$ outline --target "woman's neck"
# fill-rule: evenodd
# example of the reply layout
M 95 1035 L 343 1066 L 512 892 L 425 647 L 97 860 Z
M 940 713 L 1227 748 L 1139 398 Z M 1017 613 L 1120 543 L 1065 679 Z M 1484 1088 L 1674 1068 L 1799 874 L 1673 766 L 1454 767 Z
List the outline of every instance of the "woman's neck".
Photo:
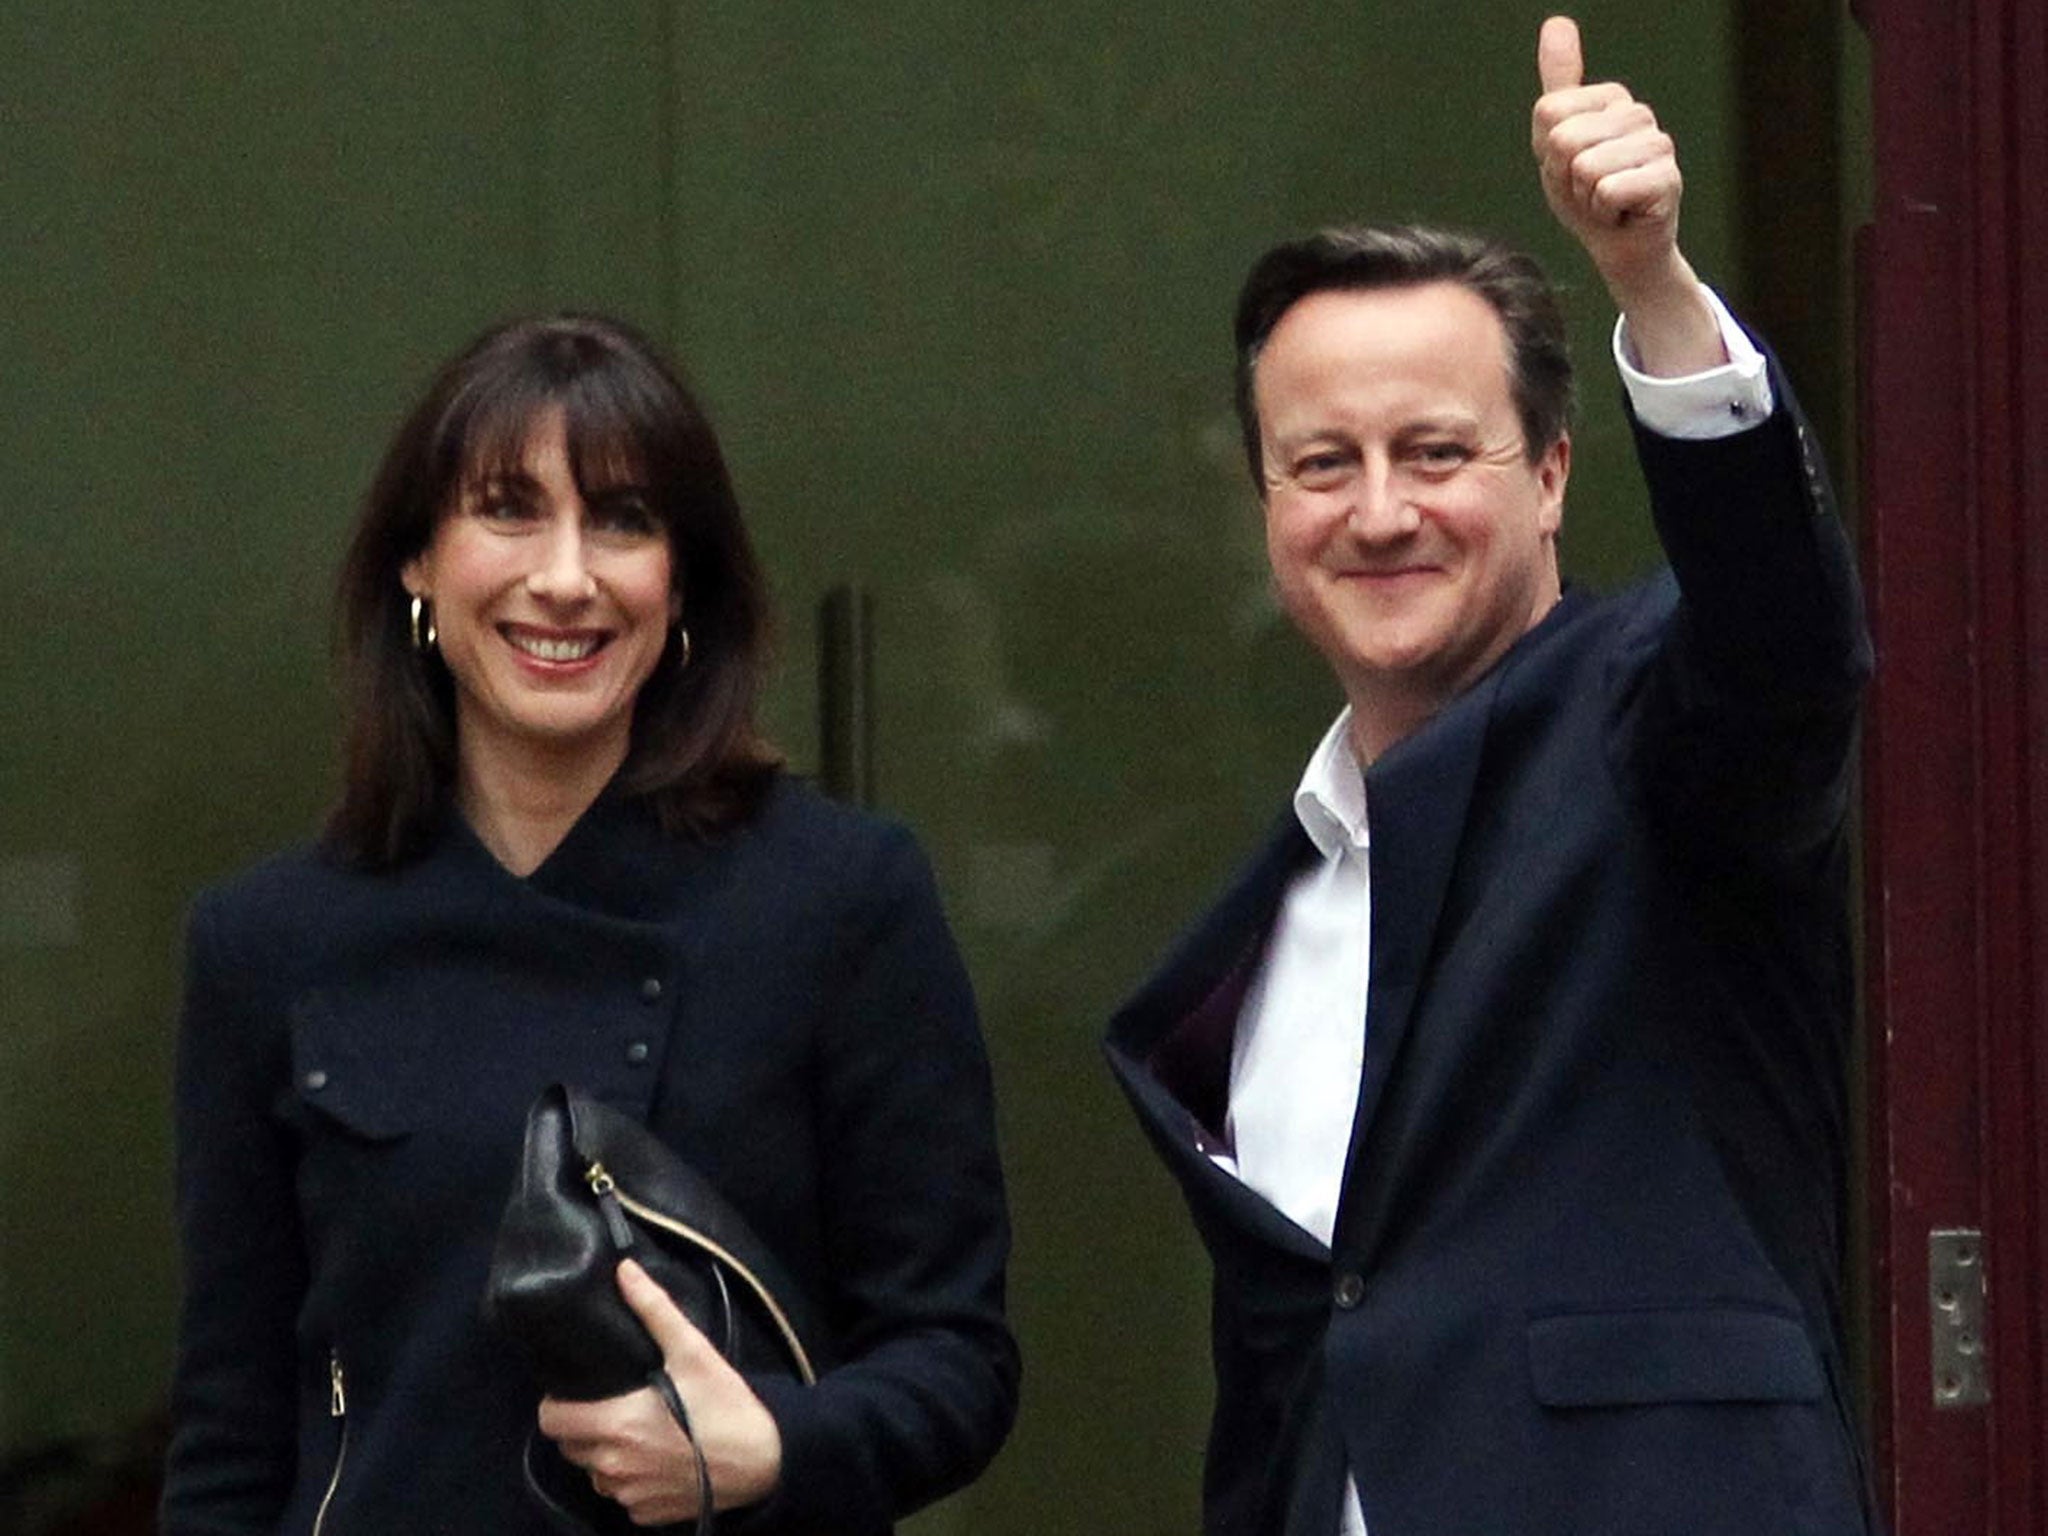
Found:
M 513 874 L 525 878 L 545 861 L 606 786 L 625 757 L 626 742 L 622 739 L 613 750 L 593 751 L 586 743 L 561 751 L 530 743 L 494 743 L 487 749 L 465 743 L 460 752 L 456 802 L 479 840 Z

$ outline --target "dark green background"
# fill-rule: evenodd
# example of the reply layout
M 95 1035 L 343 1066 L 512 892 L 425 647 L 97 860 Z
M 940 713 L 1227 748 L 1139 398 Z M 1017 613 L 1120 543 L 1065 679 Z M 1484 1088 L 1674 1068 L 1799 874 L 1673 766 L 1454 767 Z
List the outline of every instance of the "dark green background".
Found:
M 1190 1531 L 1208 1403 L 1205 1262 L 1109 1083 L 1095 1043 L 1107 1014 L 1275 812 L 1337 696 L 1276 615 L 1228 405 L 1227 313 L 1242 269 L 1270 241 L 1337 218 L 1421 216 L 1488 227 L 1537 248 L 1573 291 L 1586 394 L 1566 536 L 1571 570 L 1607 582 L 1650 560 L 1606 366 L 1606 302 L 1544 214 L 1526 143 L 1539 6 L 1471 0 L 969 3 L 965 0 L 730 0 L 723 4 L 191 0 L 159 6 L 13 1 L 0 10 L 0 723 L 0 1453 L 140 1422 L 161 1405 L 175 1303 L 167 1108 L 183 909 L 195 888 L 310 830 L 330 792 L 334 707 L 325 661 L 328 579 L 381 439 L 434 363 L 486 324 L 515 312 L 577 304 L 621 312 L 675 345 L 715 411 L 786 620 L 770 723 L 800 767 L 815 762 L 814 607 L 832 583 L 862 582 L 876 597 L 879 797 L 925 837 L 983 997 L 1015 1204 L 1014 1314 L 1028 1361 L 1022 1422 L 992 1474 L 913 1529 L 918 1533 Z M 1817 323 L 1782 291 L 1792 267 L 1830 303 L 1838 260 L 1824 208 L 1821 251 L 1770 234 L 1752 139 L 1760 67 L 1736 3 L 1644 7 L 1607 0 L 1580 7 L 1592 70 L 1627 77 L 1680 138 L 1690 178 L 1684 241 L 1699 268 L 1735 296 Z M 1808 106 L 1807 145 L 1832 186 L 1837 48 L 1831 23 L 1785 99 Z M 1842 348 L 1820 317 L 1824 426 Z

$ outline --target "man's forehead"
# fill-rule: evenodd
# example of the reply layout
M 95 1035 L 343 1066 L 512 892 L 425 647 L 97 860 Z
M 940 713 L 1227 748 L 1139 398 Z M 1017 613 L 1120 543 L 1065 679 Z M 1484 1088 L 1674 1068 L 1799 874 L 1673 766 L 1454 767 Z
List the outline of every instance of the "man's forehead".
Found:
M 1318 289 L 1293 302 L 1277 319 L 1259 353 L 1263 363 L 1275 350 L 1358 352 L 1391 358 L 1411 349 L 1426 357 L 1441 357 L 1448 351 L 1475 358 L 1507 360 L 1510 350 L 1506 328 L 1491 303 L 1468 286 L 1447 280 L 1416 284 Z
M 1478 418 L 1512 406 L 1512 367 L 1504 328 L 1486 300 L 1455 284 L 1434 284 L 1419 288 L 1323 290 L 1305 297 L 1284 313 L 1255 362 L 1251 382 L 1260 417 L 1273 430 L 1284 424 L 1267 418 L 1355 402 L 1414 416 Z

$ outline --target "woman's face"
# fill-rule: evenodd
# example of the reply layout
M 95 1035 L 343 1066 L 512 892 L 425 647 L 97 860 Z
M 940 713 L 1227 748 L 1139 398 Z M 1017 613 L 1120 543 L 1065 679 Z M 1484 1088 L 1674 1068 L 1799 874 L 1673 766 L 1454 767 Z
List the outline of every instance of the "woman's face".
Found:
M 659 660 L 680 610 L 668 533 L 640 487 L 627 482 L 584 496 L 575 483 L 559 409 L 535 420 L 516 472 L 464 480 L 424 551 L 404 566 L 406 590 L 430 602 L 440 652 L 456 684 L 457 742 L 466 778 L 492 763 L 517 768 L 552 758 L 577 774 L 614 769 L 627 754 L 635 699 Z

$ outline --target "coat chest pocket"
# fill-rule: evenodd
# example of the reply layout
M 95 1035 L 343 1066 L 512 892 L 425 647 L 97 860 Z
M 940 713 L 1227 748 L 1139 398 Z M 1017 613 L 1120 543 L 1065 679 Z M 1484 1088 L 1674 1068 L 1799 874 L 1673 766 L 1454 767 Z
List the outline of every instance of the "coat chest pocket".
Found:
M 344 1140 L 367 1145 L 395 1143 L 409 1135 L 417 1122 L 405 1041 L 378 1021 L 346 1016 L 319 994 L 312 992 L 294 1002 L 290 1012 L 291 1080 L 287 1112 L 316 1140 L 338 1133 Z
M 1817 1402 L 1825 1383 L 1811 1340 L 1796 1318 L 1752 1307 L 1707 1306 L 1556 1314 L 1531 1319 L 1526 1336 L 1535 1401 L 1549 1408 L 1581 1408 L 1668 1403 Z

